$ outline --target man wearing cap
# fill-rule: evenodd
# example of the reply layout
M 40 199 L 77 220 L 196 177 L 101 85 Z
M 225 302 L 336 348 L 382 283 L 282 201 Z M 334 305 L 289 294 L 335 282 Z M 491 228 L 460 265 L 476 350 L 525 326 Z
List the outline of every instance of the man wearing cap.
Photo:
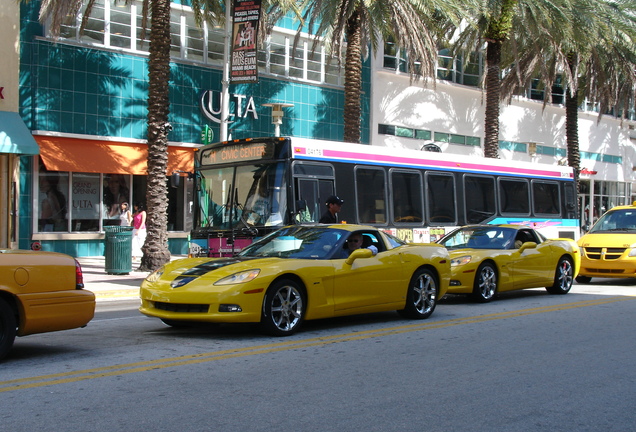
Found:
M 322 216 L 319 221 L 319 223 L 332 224 L 338 223 L 337 213 L 339 212 L 344 201 L 338 197 L 334 195 L 327 197 L 326 203 L 327 209 Z

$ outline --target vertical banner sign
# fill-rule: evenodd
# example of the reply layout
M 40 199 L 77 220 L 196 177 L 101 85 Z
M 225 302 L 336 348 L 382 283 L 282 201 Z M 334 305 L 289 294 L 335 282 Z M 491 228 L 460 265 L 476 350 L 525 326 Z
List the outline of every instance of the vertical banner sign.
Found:
M 234 0 L 233 11 L 233 17 L 232 48 L 230 81 L 234 83 L 256 83 L 258 80 L 257 67 L 257 36 L 261 5 L 261 0 Z

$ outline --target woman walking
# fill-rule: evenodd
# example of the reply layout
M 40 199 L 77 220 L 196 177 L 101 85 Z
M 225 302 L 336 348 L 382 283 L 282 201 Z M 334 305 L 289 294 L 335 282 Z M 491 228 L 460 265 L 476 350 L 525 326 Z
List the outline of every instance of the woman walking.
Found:
M 145 241 L 146 235 L 146 212 L 142 203 L 139 202 L 134 204 L 133 223 L 132 253 L 133 261 L 140 260 L 143 255 L 142 247 Z

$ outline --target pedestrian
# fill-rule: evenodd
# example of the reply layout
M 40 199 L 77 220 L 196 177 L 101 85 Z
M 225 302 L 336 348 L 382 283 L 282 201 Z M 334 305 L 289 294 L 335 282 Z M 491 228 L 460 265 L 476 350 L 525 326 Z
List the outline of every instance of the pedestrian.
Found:
M 146 212 L 142 203 L 139 202 L 134 204 L 133 223 L 132 253 L 133 260 L 140 260 L 143 255 L 142 246 L 144 245 L 146 236 Z
M 124 202 L 120 204 L 120 225 L 123 226 L 131 226 L 133 219 L 132 213 L 130 212 L 128 202 Z
M 342 205 L 345 202 L 337 196 L 333 195 L 327 198 L 326 203 L 327 210 L 323 214 L 318 223 L 333 224 L 338 223 L 338 219 L 337 215 L 340 210 Z

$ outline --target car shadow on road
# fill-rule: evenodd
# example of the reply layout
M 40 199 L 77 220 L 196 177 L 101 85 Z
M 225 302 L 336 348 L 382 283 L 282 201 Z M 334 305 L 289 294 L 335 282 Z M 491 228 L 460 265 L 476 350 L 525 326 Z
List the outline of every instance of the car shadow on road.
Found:
M 234 339 L 238 338 L 261 340 L 267 339 L 284 340 L 289 340 L 299 335 L 305 338 L 308 333 L 318 333 L 336 329 L 345 332 L 355 332 L 360 327 L 365 327 L 369 325 L 376 325 L 381 326 L 398 322 L 414 322 L 400 317 L 395 311 L 384 312 L 314 320 L 304 322 L 298 332 L 288 337 L 278 338 L 263 334 L 260 330 L 257 323 L 243 323 L 239 324 L 219 323 L 194 323 L 188 325 L 173 327 L 158 322 L 159 328 L 145 332 L 156 336 L 175 337 L 175 336 L 206 339 L 212 338 L 223 339 Z

